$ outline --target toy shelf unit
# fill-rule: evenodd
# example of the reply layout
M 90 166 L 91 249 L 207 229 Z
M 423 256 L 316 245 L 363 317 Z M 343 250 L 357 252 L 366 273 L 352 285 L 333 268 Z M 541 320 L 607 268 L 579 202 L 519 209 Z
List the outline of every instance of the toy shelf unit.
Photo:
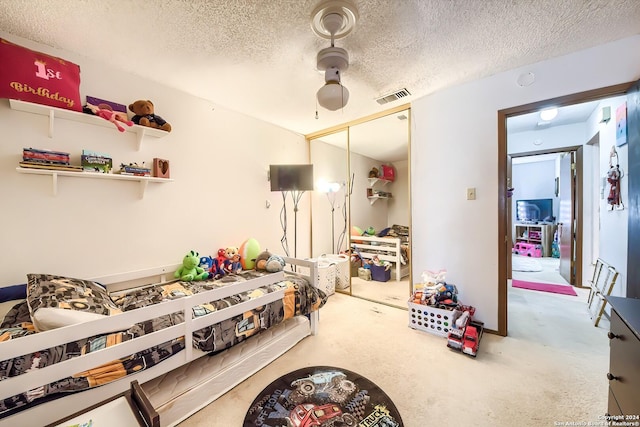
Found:
M 114 180 L 135 181 L 139 183 L 140 198 L 142 199 L 149 182 L 154 183 L 163 183 L 172 182 L 173 179 L 142 176 L 126 175 L 106 173 L 99 173 L 76 171 L 77 172 L 46 169 L 32 169 L 20 167 L 16 167 L 16 171 L 23 174 L 50 175 L 52 178 L 52 191 L 54 196 L 57 196 L 58 182 L 58 177 L 60 176 L 78 178 L 88 178 Z
M 552 257 L 552 244 L 556 227 L 554 224 L 515 224 L 515 243 L 523 243 L 527 244 L 540 245 L 542 249 L 542 257 Z
M 74 121 L 99 126 L 112 128 L 116 130 L 112 123 L 97 116 L 69 110 L 33 103 L 10 99 L 9 102 L 11 109 L 46 116 L 49 118 L 49 123 L 48 136 L 53 139 L 54 131 L 54 123 L 56 118 Z M 168 132 L 161 130 L 134 124 L 132 127 L 125 127 L 126 132 L 131 132 L 136 134 L 137 150 L 139 151 L 144 137 L 161 138 L 169 134 Z

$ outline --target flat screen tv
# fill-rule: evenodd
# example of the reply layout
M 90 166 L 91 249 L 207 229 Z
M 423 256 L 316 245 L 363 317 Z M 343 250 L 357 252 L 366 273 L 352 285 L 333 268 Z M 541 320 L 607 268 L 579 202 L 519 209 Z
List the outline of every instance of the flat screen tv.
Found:
M 313 164 L 285 164 L 283 165 L 270 165 L 270 175 L 271 191 L 313 191 Z
M 535 222 L 554 222 L 553 213 L 553 199 L 532 199 L 530 200 L 516 200 L 516 218 L 517 222 L 528 223 Z

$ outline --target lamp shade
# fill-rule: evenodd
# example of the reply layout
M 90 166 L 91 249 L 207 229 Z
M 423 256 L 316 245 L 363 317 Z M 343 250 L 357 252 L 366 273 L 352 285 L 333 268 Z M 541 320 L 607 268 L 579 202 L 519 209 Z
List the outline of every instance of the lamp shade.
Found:
M 332 111 L 334 111 L 344 107 L 347 103 L 349 98 L 349 90 L 336 81 L 329 81 L 317 91 L 317 98 L 318 102 L 322 107 Z

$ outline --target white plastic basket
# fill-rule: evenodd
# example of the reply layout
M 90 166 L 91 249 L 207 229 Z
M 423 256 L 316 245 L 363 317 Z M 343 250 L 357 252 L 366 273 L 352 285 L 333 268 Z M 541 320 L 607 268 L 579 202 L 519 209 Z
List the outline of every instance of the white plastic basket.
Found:
M 409 327 L 434 334 L 441 337 L 447 337 L 450 330 L 454 327 L 456 318 L 461 314 L 458 310 L 449 310 L 441 309 L 426 305 L 418 304 L 408 301 L 409 321 Z
M 348 289 L 350 282 L 350 256 L 343 254 L 326 254 L 322 255 L 320 259 L 325 259 L 336 264 L 336 278 L 335 289 Z
M 331 295 L 335 293 L 336 283 L 336 263 L 324 257 L 318 258 L 311 258 L 310 261 L 317 261 L 318 269 L 317 268 L 318 274 L 317 280 L 318 284 L 318 288 L 325 292 L 327 295 Z

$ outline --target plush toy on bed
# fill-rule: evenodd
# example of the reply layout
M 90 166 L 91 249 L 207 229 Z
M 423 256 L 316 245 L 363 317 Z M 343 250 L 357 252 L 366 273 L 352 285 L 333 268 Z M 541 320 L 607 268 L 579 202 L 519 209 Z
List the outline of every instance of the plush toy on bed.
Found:
M 200 258 L 198 253 L 194 251 L 190 251 L 183 259 L 182 266 L 175 272 L 174 277 L 180 279 L 184 281 L 205 280 L 209 277 L 209 273 L 199 266 Z
M 210 256 L 201 256 L 200 259 L 199 263 L 199 267 L 203 268 L 208 274 L 208 278 L 210 279 L 214 277 L 214 259 Z
M 272 255 L 268 250 L 264 250 L 256 257 L 255 262 L 255 270 L 260 271 L 266 271 L 267 263 L 269 259 Z
M 149 100 L 138 100 L 128 106 L 129 110 L 135 114 L 131 120 L 136 124 L 148 127 L 155 128 L 169 132 L 171 131 L 171 125 L 159 116 L 154 113 L 154 104 Z
M 267 260 L 265 269 L 269 272 L 276 272 L 281 271 L 284 269 L 285 263 L 284 259 L 281 256 L 277 255 L 272 255 Z

